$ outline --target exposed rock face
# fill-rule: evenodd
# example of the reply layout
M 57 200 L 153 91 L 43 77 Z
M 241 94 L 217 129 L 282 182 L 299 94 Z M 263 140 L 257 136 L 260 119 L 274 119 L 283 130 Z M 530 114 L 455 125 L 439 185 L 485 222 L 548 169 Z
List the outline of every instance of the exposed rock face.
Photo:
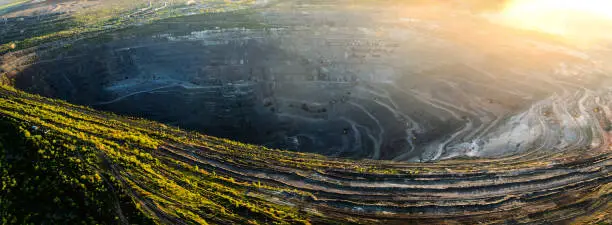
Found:
M 477 16 L 425 13 L 410 9 L 368 6 L 322 7 L 329 3 L 306 4 L 295 1 L 229 16 L 195 16 L 139 27 L 113 34 L 112 38 L 77 43 L 71 49 L 40 56 L 40 61 L 17 76 L 16 85 L 27 90 L 114 112 L 153 119 L 210 134 L 268 146 L 342 157 L 426 161 L 462 156 L 498 157 L 519 152 L 594 147 L 602 145 L 602 133 L 607 128 L 596 122 L 609 116 L 609 96 L 606 84 L 610 81 L 593 50 L 580 50 L 533 35 L 497 26 Z

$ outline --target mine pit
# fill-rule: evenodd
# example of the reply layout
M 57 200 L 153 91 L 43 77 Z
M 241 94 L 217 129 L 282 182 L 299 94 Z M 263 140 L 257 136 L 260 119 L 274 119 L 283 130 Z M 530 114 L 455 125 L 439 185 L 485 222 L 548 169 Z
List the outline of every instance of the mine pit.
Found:
M 497 157 L 531 150 L 539 146 L 555 146 L 544 138 L 523 135 L 541 136 L 550 130 L 532 128 L 539 126 L 529 111 L 555 93 L 580 91 L 570 84 L 576 80 L 549 71 L 577 68 L 590 62 L 573 56 L 570 50 L 532 47 L 539 41 L 536 37 L 526 42 L 523 33 L 491 25 L 482 18 L 458 22 L 443 18 L 411 20 L 382 15 L 374 20 L 363 20 L 362 14 L 378 15 L 373 8 L 359 11 L 323 10 L 314 6 L 300 5 L 301 11 L 246 10 L 227 18 L 222 15 L 197 15 L 176 19 L 166 19 L 154 24 L 136 26 L 80 41 L 39 54 L 36 62 L 14 76 L 15 86 L 27 91 L 119 114 L 146 118 L 206 134 L 274 148 L 323 154 L 328 156 L 356 159 L 383 159 L 420 162 L 463 156 Z M 585 145 L 590 136 L 583 139 L 577 138 L 582 128 L 557 126 L 557 131 L 568 140 L 568 145 Z M 483 32 L 466 36 L 455 35 L 463 26 L 482 26 Z M 503 38 L 504 45 L 480 41 Z M 583 79 L 578 82 L 593 86 L 592 79 Z M 535 86 L 528 80 L 539 80 L 542 84 Z M 512 125 L 509 121 L 528 113 Z M 530 124 L 531 130 L 523 129 L 521 124 Z M 499 147 L 499 140 L 510 143 Z

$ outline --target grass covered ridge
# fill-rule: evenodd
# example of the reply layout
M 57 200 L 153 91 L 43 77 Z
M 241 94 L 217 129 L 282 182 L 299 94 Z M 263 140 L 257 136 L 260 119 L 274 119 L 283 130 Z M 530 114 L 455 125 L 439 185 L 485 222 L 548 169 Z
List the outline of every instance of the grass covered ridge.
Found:
M 229 224 L 267 224 L 271 222 L 282 224 L 309 224 L 308 220 L 294 208 L 272 204 L 262 199 L 247 195 L 249 189 L 276 190 L 257 183 L 240 182 L 161 155 L 153 153 L 160 145 L 183 139 L 178 130 L 154 123 L 123 118 L 111 114 L 97 113 L 84 107 L 73 106 L 60 101 L 45 99 L 8 88 L 3 86 L 0 90 L 0 138 L 2 185 L 0 211 L 3 223 L 38 224 L 44 221 L 60 224 L 74 224 L 83 223 L 92 224 L 126 222 L 142 224 L 157 222 L 173 223 L 180 220 L 192 223 L 205 224 L 209 222 Z

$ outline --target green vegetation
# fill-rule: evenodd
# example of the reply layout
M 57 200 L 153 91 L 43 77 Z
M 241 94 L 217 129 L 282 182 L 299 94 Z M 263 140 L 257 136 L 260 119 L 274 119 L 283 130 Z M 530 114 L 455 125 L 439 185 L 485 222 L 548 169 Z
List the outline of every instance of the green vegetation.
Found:
M 0 54 L 21 50 L 61 40 L 66 41 L 72 39 L 81 39 L 96 36 L 106 32 L 120 29 L 137 24 L 145 24 L 164 19 L 178 17 L 187 14 L 208 14 L 232 11 L 238 10 L 246 8 L 255 2 L 251 0 L 239 1 L 207 1 L 207 7 L 203 8 L 193 8 L 188 6 L 185 1 L 178 1 L 174 2 L 170 5 L 165 5 L 166 3 L 158 1 L 115 1 L 111 2 L 106 2 L 75 13 L 59 20 L 45 23 L 37 22 L 35 27 L 28 28 L 36 30 L 42 29 L 46 26 L 59 27 L 55 29 L 43 29 L 50 31 L 46 32 L 38 33 L 34 36 L 25 36 L 21 39 L 16 40 L 0 44 Z M 0 12 L 5 8 L 23 3 L 28 1 L 22 1 L 9 4 L 4 6 L 0 6 Z M 149 6 L 150 2 L 156 3 Z
M 119 182 L 102 169 L 103 164 L 98 161 L 97 152 L 84 146 L 76 145 L 68 139 L 52 138 L 46 135 L 39 130 L 33 130 L 26 124 L 14 119 L 3 117 L 0 121 L 0 170 L 2 182 L 0 202 L 0 213 L 2 220 L 2 224 L 39 224 L 43 221 L 58 224 L 81 224 L 120 223 L 119 214 L 123 219 L 143 224 L 149 224 L 154 222 L 134 207 L 133 201 L 121 186 Z M 122 213 L 116 213 L 120 208 Z
M 172 158 L 157 154 L 155 150 L 161 145 L 181 138 L 176 136 L 178 130 L 146 121 L 134 121 L 109 114 L 93 114 L 92 110 L 83 107 L 73 106 L 60 101 L 45 99 L 3 87 L 0 102 L 2 156 L 2 218 L 9 223 L 31 223 L 38 224 L 42 221 L 51 221 L 62 224 L 71 224 L 75 221 L 90 223 L 113 223 L 122 218 L 134 223 L 167 222 L 179 219 L 201 224 L 212 223 L 267 224 L 274 221 L 281 224 L 308 224 L 304 214 L 291 207 L 276 205 L 248 194 L 249 190 L 279 191 L 277 187 L 270 187 L 263 184 L 241 181 L 198 168 Z M 138 123 L 149 127 L 133 126 Z M 150 218 L 144 215 L 158 215 Z
M 1 5 L 0 6 L 0 13 L 2 13 L 7 10 L 13 7 L 18 6 L 29 1 L 30 0 L 14 0 L 7 4 Z

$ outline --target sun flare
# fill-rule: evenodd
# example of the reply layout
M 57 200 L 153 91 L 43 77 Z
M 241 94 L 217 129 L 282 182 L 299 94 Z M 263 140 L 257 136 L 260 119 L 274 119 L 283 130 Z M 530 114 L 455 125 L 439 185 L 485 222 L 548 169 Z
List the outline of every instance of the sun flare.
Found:
M 612 1 L 608 0 L 515 0 L 509 2 L 505 7 L 502 13 L 502 17 L 505 22 L 513 26 L 566 36 L 595 37 L 599 37 L 603 35 L 607 35 L 603 28 L 612 25 Z

